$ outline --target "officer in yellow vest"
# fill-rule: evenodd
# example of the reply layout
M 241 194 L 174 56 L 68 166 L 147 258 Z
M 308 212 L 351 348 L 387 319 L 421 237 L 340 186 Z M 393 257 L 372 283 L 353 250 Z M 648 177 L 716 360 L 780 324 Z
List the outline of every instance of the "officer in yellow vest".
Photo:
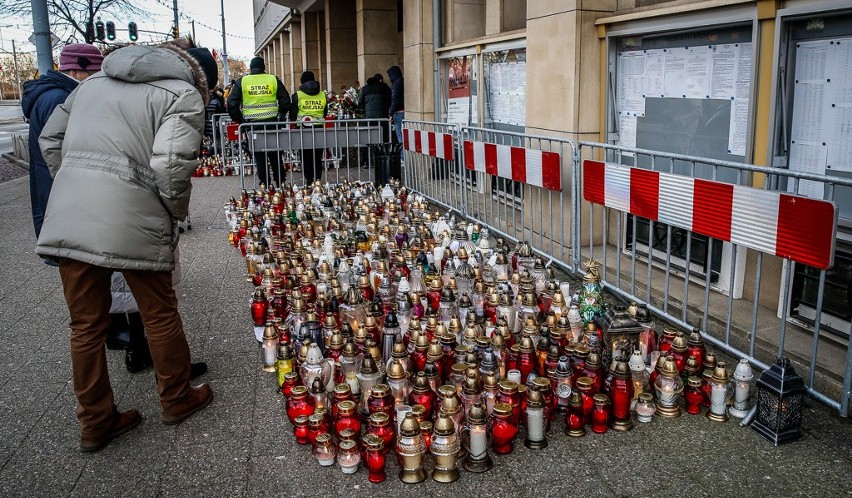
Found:
M 255 57 L 250 62 L 250 74 L 244 76 L 233 84 L 227 99 L 228 112 L 232 120 L 238 123 L 259 123 L 268 122 L 272 123 L 285 120 L 290 107 L 290 97 L 283 83 L 277 76 L 265 73 L 265 63 L 262 57 Z M 281 185 L 280 150 L 271 152 L 255 152 L 253 157 L 260 181 L 268 185 L 270 178 L 269 173 L 271 169 L 275 185 Z
M 302 127 L 323 127 L 322 121 L 327 114 L 327 102 L 325 93 L 320 87 L 312 71 L 306 71 L 301 74 L 299 90 L 294 94 L 290 112 L 290 119 L 299 121 Z M 321 179 L 323 168 L 323 159 L 324 149 L 304 149 L 302 153 L 305 186 Z

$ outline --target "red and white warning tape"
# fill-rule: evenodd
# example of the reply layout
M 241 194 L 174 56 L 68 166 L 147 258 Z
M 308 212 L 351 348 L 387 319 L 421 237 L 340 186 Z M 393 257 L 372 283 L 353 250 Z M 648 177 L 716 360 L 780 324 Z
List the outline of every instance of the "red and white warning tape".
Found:
M 837 211 L 834 202 L 812 199 L 786 193 L 688 177 L 598 161 L 585 160 L 583 164 L 583 197 L 587 201 L 733 243 L 823 269 L 833 266 Z
M 483 142 L 464 141 L 463 146 L 464 165 L 467 169 L 481 172 L 555 191 L 561 191 L 561 162 L 559 153 L 506 145 L 501 145 Z
M 453 160 L 453 138 L 452 134 L 434 132 L 409 128 L 403 128 L 403 145 L 405 150 L 419 153 L 430 156 L 448 160 Z

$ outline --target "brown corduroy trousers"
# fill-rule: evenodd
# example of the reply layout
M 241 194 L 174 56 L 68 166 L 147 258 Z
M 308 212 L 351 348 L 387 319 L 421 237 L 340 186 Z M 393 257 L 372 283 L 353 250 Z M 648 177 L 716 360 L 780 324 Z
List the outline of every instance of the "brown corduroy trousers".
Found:
M 110 321 L 109 312 L 111 301 L 111 276 L 114 270 L 66 258 L 59 258 L 59 268 L 65 297 L 70 313 L 70 340 L 73 386 L 78 402 L 76 413 L 81 425 L 81 437 L 98 437 L 108 431 L 113 418 L 114 397 L 109 378 L 104 345 Z M 190 354 L 172 283 L 171 272 L 121 270 L 139 307 L 158 381 L 157 388 L 163 411 L 168 412 L 186 399 L 190 391 Z

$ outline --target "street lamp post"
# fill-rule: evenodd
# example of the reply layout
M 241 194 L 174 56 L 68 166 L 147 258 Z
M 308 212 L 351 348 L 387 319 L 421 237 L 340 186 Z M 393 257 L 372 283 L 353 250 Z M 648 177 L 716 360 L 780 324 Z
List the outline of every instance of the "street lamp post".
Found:
M 221 10 L 222 32 L 222 37 L 223 47 L 222 52 L 223 74 L 223 86 L 229 84 L 228 60 L 226 44 L 225 16 L 224 13 L 224 0 L 221 0 Z
M 31 0 L 31 6 L 33 21 L 33 27 L 37 56 L 38 70 L 40 75 L 46 74 L 52 67 L 52 52 L 50 30 L 47 5 L 47 0 Z

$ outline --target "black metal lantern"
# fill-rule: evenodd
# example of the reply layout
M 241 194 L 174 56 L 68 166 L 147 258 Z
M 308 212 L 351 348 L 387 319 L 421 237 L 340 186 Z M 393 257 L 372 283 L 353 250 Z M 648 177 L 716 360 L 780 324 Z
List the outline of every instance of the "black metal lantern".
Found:
M 628 311 L 626 307 L 621 305 L 615 305 L 609 307 L 606 313 L 596 321 L 603 333 L 603 338 L 601 352 L 604 364 L 608 365 L 613 358 L 621 358 L 626 359 L 630 357 L 634 350 L 639 349 L 640 335 L 645 329 Z
M 797 440 L 801 438 L 802 407 L 803 399 L 806 390 L 803 379 L 796 373 L 788 358 L 781 356 L 772 367 L 762 373 L 757 383 L 757 393 L 756 418 L 752 426 L 756 431 L 772 442 L 775 446 Z

